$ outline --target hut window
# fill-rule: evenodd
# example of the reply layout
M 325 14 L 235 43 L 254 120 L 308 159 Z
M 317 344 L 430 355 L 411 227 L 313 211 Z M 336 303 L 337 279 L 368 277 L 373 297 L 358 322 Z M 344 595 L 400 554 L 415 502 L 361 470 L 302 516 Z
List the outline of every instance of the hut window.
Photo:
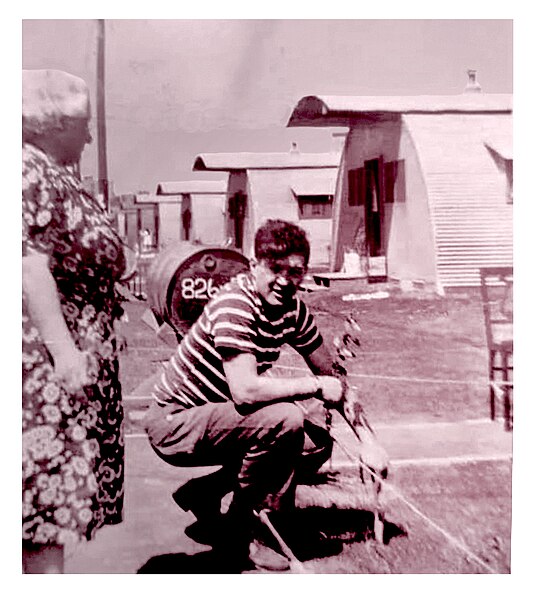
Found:
M 401 160 L 388 162 L 384 164 L 385 188 L 385 203 L 405 203 L 405 160 Z
M 365 192 L 364 187 L 364 167 L 359 168 L 348 171 L 348 206 L 360 206 L 364 205 Z
M 332 214 L 332 195 L 304 195 L 298 196 L 299 216 L 300 219 L 320 219 L 331 218 Z

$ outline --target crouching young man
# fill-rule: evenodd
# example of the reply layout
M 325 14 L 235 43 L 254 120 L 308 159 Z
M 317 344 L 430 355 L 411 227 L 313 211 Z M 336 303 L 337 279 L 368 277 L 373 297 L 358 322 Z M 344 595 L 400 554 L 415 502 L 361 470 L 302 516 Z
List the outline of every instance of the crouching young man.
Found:
M 325 405 L 333 406 L 342 401 L 342 385 L 334 370 L 334 363 L 312 316 L 296 292 L 307 271 L 310 249 L 305 232 L 294 224 L 278 220 L 269 220 L 256 232 L 255 257 L 248 272 L 240 275 L 227 284 L 209 301 L 200 317 L 187 334 L 162 372 L 153 392 L 154 400 L 145 418 L 145 426 L 154 451 L 168 463 L 178 466 L 222 465 L 222 469 L 214 474 L 189 481 L 174 494 L 175 501 L 184 509 L 193 511 L 198 521 L 187 529 L 190 537 L 216 545 L 242 562 L 276 570 L 288 568 L 288 561 L 265 545 L 256 534 L 256 522 L 253 512 L 266 504 L 279 509 L 293 505 L 295 484 L 301 479 L 315 473 L 331 454 L 332 441 L 325 427 Z M 303 356 L 313 374 L 299 377 L 270 377 L 265 372 L 278 358 L 283 344 L 288 344 Z M 221 499 L 230 491 L 235 492 L 227 514 L 221 517 Z

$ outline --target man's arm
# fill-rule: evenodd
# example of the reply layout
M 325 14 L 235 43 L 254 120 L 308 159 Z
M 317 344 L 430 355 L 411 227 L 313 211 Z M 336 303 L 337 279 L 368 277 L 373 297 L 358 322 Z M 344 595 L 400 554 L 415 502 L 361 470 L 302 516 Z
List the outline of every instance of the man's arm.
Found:
M 332 354 L 326 345 L 323 343 L 309 355 L 304 355 L 303 357 L 311 371 L 316 375 L 323 375 L 338 376 L 344 374 L 344 369 L 342 368 L 339 374 L 339 368 L 334 359 Z
M 249 353 L 239 353 L 230 359 L 224 361 L 224 368 L 229 388 L 234 402 L 238 405 L 257 405 L 257 407 L 279 401 L 306 399 L 316 395 L 321 390 L 325 401 L 336 402 L 340 396 L 339 382 L 334 378 L 327 376 L 279 377 L 270 377 L 257 374 L 257 364 L 255 356 Z
M 355 389 L 351 388 L 347 379 L 347 373 L 345 368 L 334 359 L 332 354 L 323 342 L 314 352 L 307 356 L 303 357 L 311 371 L 316 374 L 330 375 L 337 378 L 341 383 L 343 396 L 342 401 L 337 407 L 350 421 L 353 425 L 362 425 L 359 418 L 362 411 L 362 407 L 360 403 Z

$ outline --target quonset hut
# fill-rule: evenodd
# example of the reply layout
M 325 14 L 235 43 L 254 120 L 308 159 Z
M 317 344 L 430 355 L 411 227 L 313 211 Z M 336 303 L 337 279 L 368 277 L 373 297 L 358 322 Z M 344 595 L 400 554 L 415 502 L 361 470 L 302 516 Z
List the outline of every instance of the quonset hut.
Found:
M 193 171 L 223 171 L 228 173 L 227 203 L 225 213 L 225 234 L 230 246 L 241 251 L 247 256 L 251 256 L 255 231 L 267 218 L 279 218 L 298 223 L 309 235 L 311 250 L 310 267 L 328 267 L 330 261 L 332 208 L 340 154 L 336 152 L 326 153 L 301 153 L 294 144 L 290 152 L 272 153 L 207 153 L 198 155 L 194 162 Z
M 175 181 L 158 183 L 155 196 L 151 198 L 157 203 L 158 211 L 160 249 L 182 241 L 196 242 L 205 245 L 220 245 L 224 243 L 224 210 L 226 198 L 227 182 L 223 180 L 219 181 Z
M 446 288 L 479 285 L 478 267 L 512 265 L 512 192 L 513 174 L 512 131 L 512 95 L 480 93 L 475 93 L 441 96 L 307 96 L 297 102 L 287 126 L 303 126 L 348 127 L 340 165 L 333 209 L 332 247 L 330 269 L 335 272 L 341 270 L 347 253 L 354 253 L 367 262 L 381 260 L 386 278 L 407 283 L 422 284 L 443 293 Z

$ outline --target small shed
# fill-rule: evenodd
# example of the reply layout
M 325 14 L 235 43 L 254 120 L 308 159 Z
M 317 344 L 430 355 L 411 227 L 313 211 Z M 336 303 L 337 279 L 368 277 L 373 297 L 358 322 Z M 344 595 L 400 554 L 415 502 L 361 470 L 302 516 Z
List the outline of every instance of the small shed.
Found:
M 446 288 L 479 285 L 478 269 L 483 266 L 512 264 L 512 165 L 512 94 L 486 94 L 478 92 L 443 96 L 306 96 L 298 102 L 289 119 L 288 126 L 348 127 L 339 170 L 333 209 L 333 228 L 330 270 L 342 270 L 347 254 L 359 256 L 360 262 L 382 261 L 386 277 L 400 281 L 427 284 L 442 293 Z
M 160 249 L 179 241 L 188 241 L 195 242 L 205 245 L 222 245 L 225 241 L 225 220 L 224 213 L 226 201 L 227 182 L 223 180 L 217 181 L 182 181 L 162 182 L 158 183 L 153 199 L 157 202 L 159 218 L 159 245 Z
M 158 247 L 158 232 L 159 228 L 157 204 L 154 200 L 153 194 L 145 193 L 130 193 L 111 197 L 109 210 L 119 234 L 131 249 L 135 248 L 142 252 L 150 252 Z
M 194 162 L 193 171 L 224 171 L 228 173 L 228 192 L 225 216 L 225 235 L 231 246 L 240 250 L 247 256 L 252 255 L 254 234 L 258 227 L 268 218 L 280 218 L 299 224 L 308 234 L 311 247 L 310 267 L 321 267 L 328 266 L 330 259 L 332 210 L 340 153 L 300 153 L 294 143 L 291 151 L 283 153 L 210 153 L 198 155 Z

